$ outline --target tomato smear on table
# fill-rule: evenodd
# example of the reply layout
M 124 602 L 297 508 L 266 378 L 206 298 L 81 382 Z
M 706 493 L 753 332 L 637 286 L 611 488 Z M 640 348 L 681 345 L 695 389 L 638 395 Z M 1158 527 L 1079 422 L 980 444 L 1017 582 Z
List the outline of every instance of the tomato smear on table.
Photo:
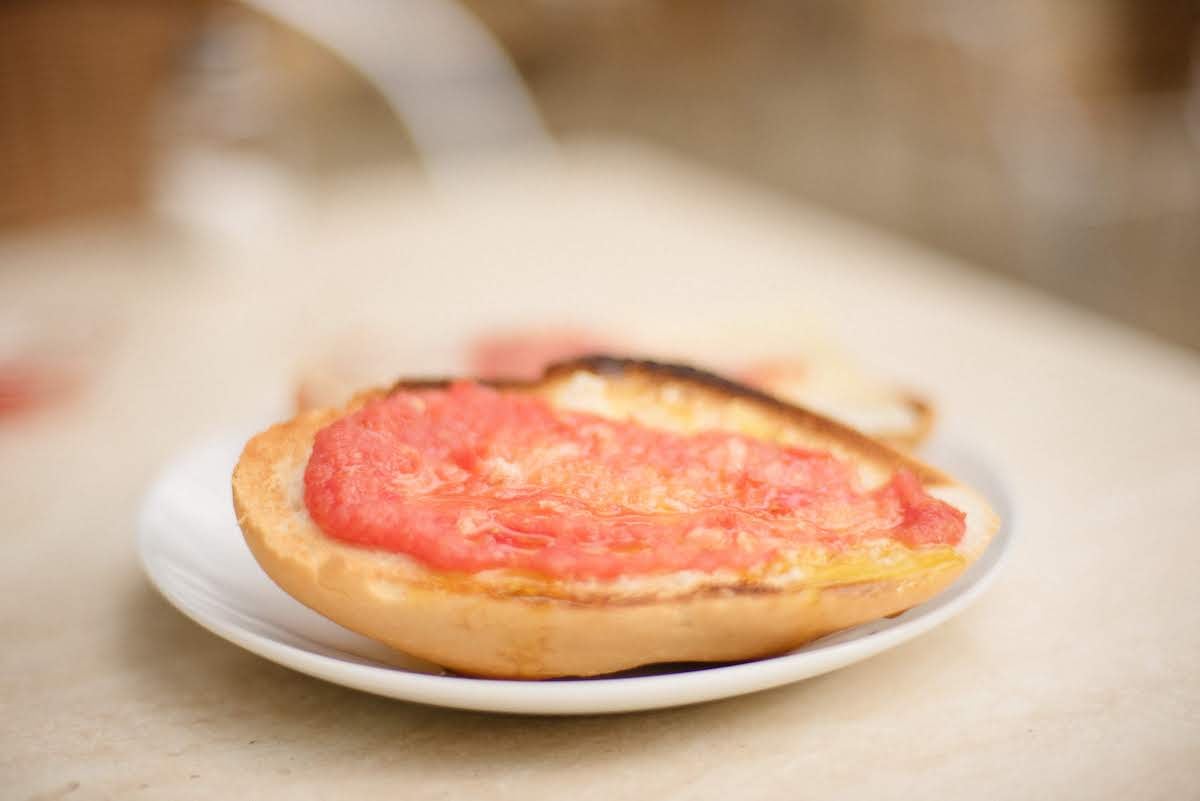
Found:
M 866 540 L 887 538 L 910 547 L 956 545 L 964 535 L 964 514 L 927 494 L 913 475 L 900 470 L 887 484 L 870 491 L 861 490 L 851 467 L 827 453 L 794 448 L 720 430 L 687 435 L 555 407 L 542 398 L 459 381 L 446 388 L 401 391 L 371 403 L 319 431 L 304 476 L 305 503 L 314 522 L 331 538 L 355 545 L 405 554 L 434 569 L 470 573 L 496 568 L 524 570 L 559 578 L 610 578 L 685 570 L 750 569 L 802 545 L 842 549 Z

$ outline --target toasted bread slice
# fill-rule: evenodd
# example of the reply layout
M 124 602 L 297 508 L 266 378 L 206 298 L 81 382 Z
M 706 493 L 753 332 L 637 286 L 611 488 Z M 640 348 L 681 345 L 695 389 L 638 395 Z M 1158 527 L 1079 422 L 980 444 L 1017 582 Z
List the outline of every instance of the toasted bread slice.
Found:
M 266 573 L 289 594 L 338 623 L 395 648 L 466 674 L 521 679 L 597 675 L 657 662 L 745 660 L 779 654 L 828 633 L 899 612 L 927 600 L 948 586 L 986 547 L 999 521 L 981 496 L 937 470 L 839 423 L 749 388 L 691 368 L 596 356 L 553 366 L 537 382 L 493 382 L 502 391 L 535 395 L 557 409 L 581 411 L 686 435 L 718 429 L 785 445 L 829 452 L 854 467 L 859 483 L 868 488 L 884 484 L 898 469 L 912 473 L 927 493 L 965 513 L 966 534 L 956 546 L 906 547 L 893 542 L 875 543 L 837 554 L 816 553 L 786 570 L 752 575 L 731 570 L 670 572 L 609 578 L 563 578 L 501 568 L 469 573 L 437 571 L 406 555 L 347 544 L 326 535 L 311 519 L 304 498 L 304 474 L 318 430 L 393 391 L 447 386 L 445 382 L 404 382 L 391 389 L 364 391 L 345 407 L 309 410 L 258 435 L 248 443 L 233 475 L 233 502 L 248 545 Z

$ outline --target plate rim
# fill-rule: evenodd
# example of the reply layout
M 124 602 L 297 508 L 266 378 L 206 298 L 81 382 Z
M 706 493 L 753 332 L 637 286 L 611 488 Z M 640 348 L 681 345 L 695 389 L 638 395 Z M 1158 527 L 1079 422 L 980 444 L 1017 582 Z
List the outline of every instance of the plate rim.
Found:
M 181 450 L 156 473 L 138 508 L 137 547 L 141 569 L 157 592 L 188 619 L 225 640 L 260 657 L 318 679 L 393 699 L 475 711 L 538 715 L 606 714 L 665 708 L 722 699 L 762 691 L 820 675 L 876 655 L 918 637 L 961 613 L 986 592 L 1009 560 L 1012 547 L 1015 514 L 1008 483 L 993 456 L 978 443 L 944 432 L 936 438 L 981 467 L 995 485 L 982 492 L 999 514 L 1002 523 L 983 554 L 971 567 L 982 568 L 976 576 L 963 575 L 941 594 L 914 608 L 918 614 L 886 629 L 826 645 L 815 644 L 775 657 L 662 674 L 574 679 L 544 682 L 421 673 L 384 665 L 358 663 L 307 649 L 228 622 L 199 607 L 172 585 L 165 557 L 158 558 L 163 534 L 149 519 L 166 486 L 203 452 L 245 439 L 228 432 L 207 438 Z

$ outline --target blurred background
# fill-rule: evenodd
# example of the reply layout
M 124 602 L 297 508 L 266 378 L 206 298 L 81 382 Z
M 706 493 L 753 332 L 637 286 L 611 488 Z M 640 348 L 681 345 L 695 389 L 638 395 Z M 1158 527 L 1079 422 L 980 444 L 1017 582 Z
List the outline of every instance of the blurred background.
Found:
M 0 242 L 29 242 L 108 219 L 163 221 L 208 235 L 251 236 L 294 201 L 349 176 L 409 164 L 434 184 L 452 184 L 456 164 L 477 153 L 551 153 L 556 142 L 608 136 L 643 141 L 917 242 L 1186 346 L 1200 347 L 1200 7 L 1196 0 L 1026 0 L 995 4 L 948 0 L 742 0 L 601 0 L 597 2 L 368 0 L 338 9 L 320 0 L 6 0 L 0 4 Z

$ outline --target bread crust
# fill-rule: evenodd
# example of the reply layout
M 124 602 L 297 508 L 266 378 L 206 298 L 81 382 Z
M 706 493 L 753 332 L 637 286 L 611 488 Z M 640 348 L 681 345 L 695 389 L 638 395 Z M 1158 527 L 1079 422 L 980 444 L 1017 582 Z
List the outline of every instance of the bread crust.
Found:
M 858 464 L 864 481 L 876 484 L 901 467 L 912 471 L 928 491 L 967 513 L 967 534 L 962 543 L 919 569 L 861 580 L 819 578 L 801 573 L 766 581 L 730 573 L 627 577 L 613 581 L 555 579 L 493 571 L 470 575 L 433 571 L 403 555 L 352 546 L 325 536 L 309 517 L 303 499 L 303 475 L 317 431 L 369 401 L 400 389 L 444 386 L 446 381 L 403 381 L 390 389 L 363 392 L 343 409 L 309 410 L 250 439 L 233 474 L 233 503 L 248 546 L 267 574 L 289 594 L 337 623 L 398 649 L 465 674 L 516 679 L 598 675 L 657 662 L 746 660 L 782 653 L 826 634 L 903 611 L 943 591 L 983 550 L 999 524 L 986 502 L 939 471 L 837 423 L 744 386 L 692 368 L 607 357 L 589 357 L 553 366 L 536 382 L 491 382 L 496 387 L 546 396 L 552 403 L 568 405 L 575 383 L 586 380 L 639 409 L 656 409 L 663 396 L 705 412 L 691 423 L 702 426 L 728 413 L 736 424 L 764 419 L 776 427 L 774 438 L 827 449 Z

